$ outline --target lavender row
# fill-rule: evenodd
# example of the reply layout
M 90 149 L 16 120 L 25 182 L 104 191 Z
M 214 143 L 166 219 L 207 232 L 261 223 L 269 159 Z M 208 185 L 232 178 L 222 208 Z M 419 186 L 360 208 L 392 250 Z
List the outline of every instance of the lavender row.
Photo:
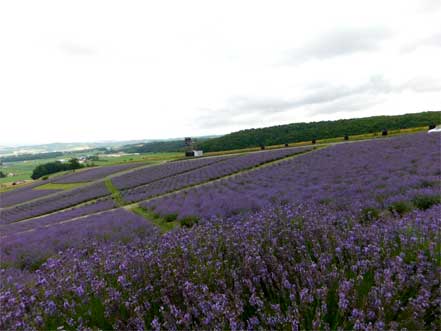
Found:
M 114 177 L 112 181 L 118 189 L 124 189 L 141 185 L 144 185 L 157 180 L 195 169 L 213 164 L 224 160 L 229 157 L 213 157 L 209 158 L 205 158 L 193 160 L 189 160 L 169 162 L 165 164 L 147 167 L 133 171 L 129 173 Z
M 37 198 L 57 192 L 61 190 L 52 190 L 34 189 L 31 187 L 21 190 L 14 190 L 10 192 L 0 193 L 0 208 L 6 207 L 14 205 L 33 199 Z M 37 183 L 40 184 L 35 186 L 38 186 L 42 183 Z
M 178 214 L 182 217 L 193 215 L 201 217 L 224 216 L 267 207 L 276 201 L 284 203 L 303 203 L 318 202 L 335 211 L 348 210 L 359 213 L 371 211 L 375 214 L 386 209 L 399 213 L 413 209 L 411 203 L 423 208 L 427 208 L 434 203 L 439 203 L 441 170 L 440 136 L 419 134 L 379 141 L 374 141 L 337 145 L 297 158 L 196 188 L 190 189 L 166 197 L 155 199 L 142 205 L 162 215 Z
M 413 212 L 402 218 L 385 218 L 365 224 L 330 213 L 325 206 L 309 204 L 301 207 L 285 206 L 267 209 L 251 215 L 208 221 L 192 229 L 175 231 L 159 238 L 148 238 L 128 244 L 88 244 L 87 249 L 71 249 L 46 262 L 29 282 L 15 273 L 2 283 L 0 303 L 3 309 L 0 319 L 0 329 L 99 329 L 160 330 L 164 329 L 205 330 L 213 329 L 250 330 L 288 329 L 297 330 L 399 330 L 436 330 L 439 326 L 441 298 L 440 293 L 439 241 L 441 207 L 437 206 L 425 211 Z M 3 270 L 3 278 L 7 278 L 8 272 Z
M 143 200 L 158 195 L 174 191 L 184 187 L 199 184 L 225 176 L 275 160 L 307 151 L 311 148 L 294 148 L 252 153 L 237 157 L 225 159 L 225 160 L 181 174 L 163 179 L 150 184 L 123 191 L 122 194 L 125 201 L 133 202 Z
M 79 171 L 69 174 L 62 176 L 54 180 L 55 183 L 65 183 L 86 182 L 101 179 L 109 175 L 122 171 L 134 168 L 139 167 L 146 164 L 138 163 L 127 163 L 129 164 L 124 164 L 108 166 L 104 166 L 96 167 Z
M 50 214 L 39 217 L 34 219 L 10 223 L 11 224 L 0 225 L 0 236 L 3 236 L 21 232 L 28 231 L 33 229 L 42 228 L 74 218 L 103 211 L 117 207 L 111 197 L 107 197 L 100 200 L 96 201 L 74 208 Z
M 8 208 L 1 211 L 0 216 L 0 224 L 4 224 L 11 223 L 16 221 L 38 216 L 72 206 L 90 200 L 102 197 L 110 194 L 103 182 L 99 182 L 93 184 L 67 191 L 60 192 L 55 195 L 46 198 L 42 198 L 37 200 L 28 202 L 18 206 Z
M 33 194 L 40 192 L 33 189 L 37 187 L 49 183 L 53 182 L 53 178 L 45 181 L 39 180 L 35 181 L 22 187 L 17 188 L 4 192 L 0 192 L 0 208 L 2 208 L 10 206 L 24 202 L 28 200 L 37 197 Z M 50 190 L 47 194 L 52 193 L 59 190 Z M 40 196 L 43 196 L 43 193 L 40 193 Z
M 38 267 L 44 260 L 62 250 L 75 247 L 87 247 L 91 241 L 107 242 L 110 241 L 131 241 L 138 237 L 144 238 L 158 235 L 158 231 L 150 222 L 139 216 L 123 209 L 117 209 L 99 214 L 87 216 L 76 220 L 40 227 L 24 233 L 10 234 L 2 238 L 0 248 L 1 262 L 3 266 L 11 267 L 24 268 L 32 270 Z

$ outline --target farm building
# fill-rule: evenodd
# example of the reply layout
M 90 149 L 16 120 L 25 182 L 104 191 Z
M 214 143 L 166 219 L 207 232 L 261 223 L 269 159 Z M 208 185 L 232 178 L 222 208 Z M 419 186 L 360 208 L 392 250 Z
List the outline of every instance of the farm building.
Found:
M 203 151 L 201 150 L 189 150 L 191 151 L 187 151 L 185 155 L 191 157 L 199 157 L 203 156 Z
M 428 133 L 434 133 L 438 132 L 441 133 L 441 126 L 436 126 L 438 127 L 435 127 L 429 130 Z

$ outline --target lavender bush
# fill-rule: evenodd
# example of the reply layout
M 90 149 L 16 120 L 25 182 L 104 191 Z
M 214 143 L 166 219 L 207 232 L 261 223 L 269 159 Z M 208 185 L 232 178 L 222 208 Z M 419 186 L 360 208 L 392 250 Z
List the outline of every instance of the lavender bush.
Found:
M 84 249 L 70 249 L 49 260 L 29 280 L 29 275 L 5 279 L 0 299 L 1 313 L 0 324 L 1 329 L 54 329 L 58 327 L 69 329 L 95 328 L 104 329 L 184 329 L 251 329 L 346 329 L 367 330 L 410 329 L 435 329 L 439 326 L 441 297 L 439 288 L 440 260 L 439 256 L 440 206 L 435 206 L 425 211 L 414 211 L 401 218 L 382 219 L 365 224 L 330 213 L 322 206 L 301 206 L 293 207 L 285 205 L 279 208 L 270 208 L 254 214 L 226 219 L 213 219 L 189 230 L 175 231 L 159 238 L 150 238 L 125 244 L 90 244 Z M 27 279 L 18 283 L 13 279 Z
M 74 221 L 54 222 L 42 224 L 38 228 L 34 228 L 25 232 L 9 232 L 2 236 L 0 248 L 1 264 L 4 266 L 12 266 L 29 269 L 36 269 L 45 259 L 61 250 L 74 247 L 86 247 L 91 240 L 108 241 L 123 241 L 127 242 L 131 241 L 138 236 L 148 237 L 159 233 L 152 223 L 137 215 L 122 209 L 114 210 L 81 218 Z

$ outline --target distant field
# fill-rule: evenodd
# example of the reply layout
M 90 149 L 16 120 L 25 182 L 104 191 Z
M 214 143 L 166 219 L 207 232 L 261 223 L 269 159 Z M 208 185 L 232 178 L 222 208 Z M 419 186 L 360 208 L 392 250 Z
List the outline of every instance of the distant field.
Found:
M 8 188 L 12 182 L 26 180 L 30 180 L 30 177 L 34 168 L 40 164 L 56 161 L 58 158 L 50 158 L 46 159 L 43 159 L 6 163 L 0 167 L 0 169 L 4 174 L 12 173 L 17 174 L 12 177 L 0 178 L 0 191 Z M 133 154 L 115 157 L 104 155 L 100 155 L 98 161 L 92 162 L 98 166 L 116 165 L 117 164 L 133 162 L 145 162 L 154 164 L 155 163 L 178 159 L 182 157 L 182 153 L 156 153 L 152 154 L 140 154 L 139 155 Z M 78 157 L 83 154 L 79 153 L 68 157 Z M 51 176 L 58 175 L 63 173 L 58 173 Z

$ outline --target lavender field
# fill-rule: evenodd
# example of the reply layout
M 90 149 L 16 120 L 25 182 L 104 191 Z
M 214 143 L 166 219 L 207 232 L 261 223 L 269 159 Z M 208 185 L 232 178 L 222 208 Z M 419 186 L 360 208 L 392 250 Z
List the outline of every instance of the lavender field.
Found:
M 136 170 L 111 179 L 119 194 L 108 191 L 102 182 L 58 194 L 52 199 L 44 198 L 0 211 L 0 329 L 26 330 L 79 329 L 123 330 L 231 330 L 281 329 L 298 330 L 438 330 L 441 320 L 441 200 L 441 135 L 421 133 L 386 139 L 332 145 L 321 149 L 291 148 L 234 156 L 175 162 Z M 187 226 L 178 227 L 164 234 L 155 224 L 155 219 L 170 219 Z M 141 217 L 130 210 L 134 202 L 145 210 L 148 217 Z
M 73 173 L 63 176 L 54 180 L 55 183 L 68 183 L 87 182 L 103 178 L 111 174 L 126 170 L 143 166 L 146 164 L 140 163 L 130 163 L 126 164 L 122 164 L 110 166 L 92 168 L 90 169 L 85 169 L 81 171 L 77 171 Z
M 0 208 L 12 206 L 21 203 L 56 192 L 58 190 L 44 190 L 40 189 L 36 190 L 34 189 L 48 182 L 37 181 L 33 183 L 10 191 L 2 192 L 0 200 Z M 51 180 L 47 181 L 51 183 Z

